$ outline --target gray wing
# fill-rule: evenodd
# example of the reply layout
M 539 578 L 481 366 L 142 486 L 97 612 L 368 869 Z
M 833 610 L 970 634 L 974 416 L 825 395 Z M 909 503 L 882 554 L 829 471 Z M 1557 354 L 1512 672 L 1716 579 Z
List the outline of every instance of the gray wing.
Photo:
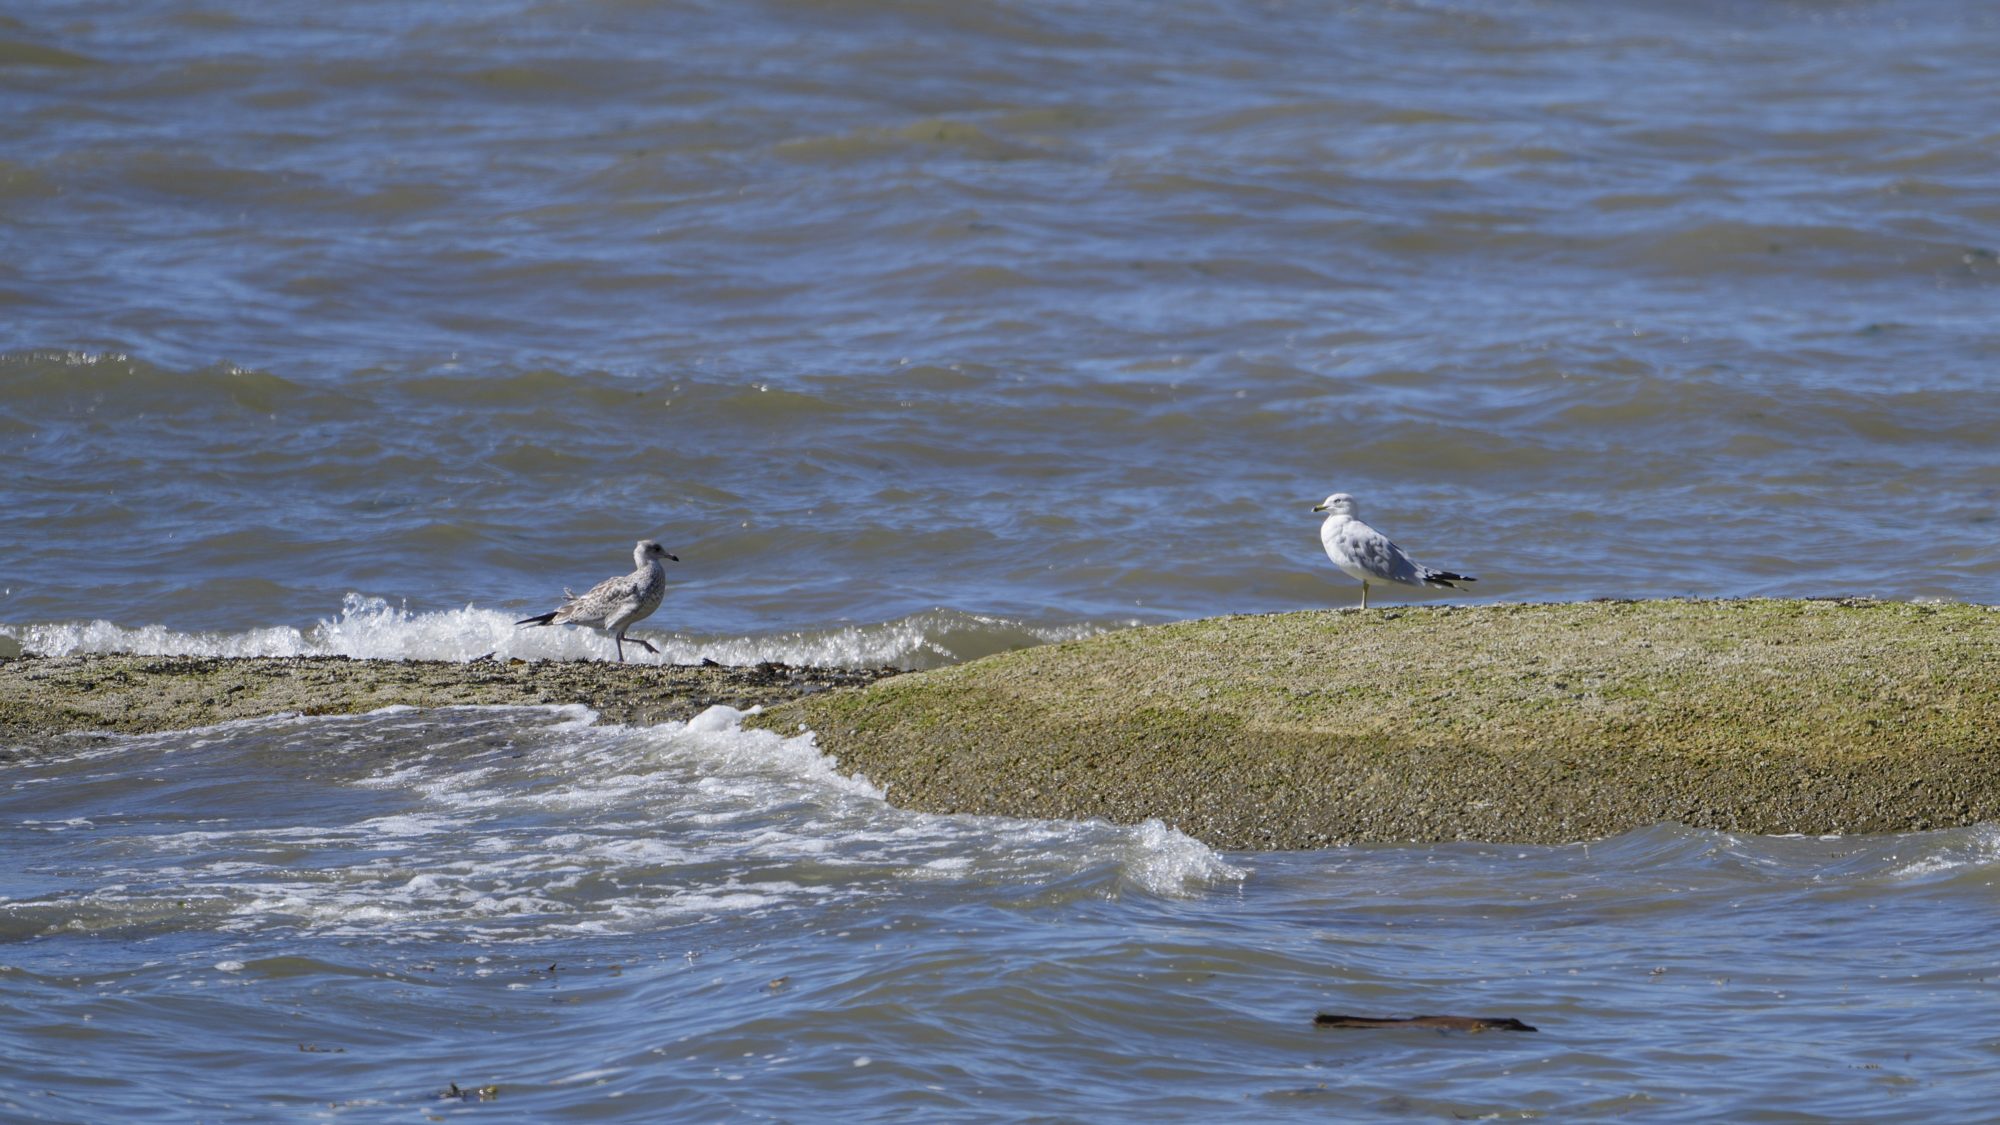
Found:
M 1412 585 L 1423 585 L 1425 569 L 1415 563 L 1390 539 L 1359 521 L 1352 521 L 1343 533 L 1343 548 L 1360 567 L 1378 579 Z
M 557 612 L 557 620 L 566 623 L 582 623 L 603 622 L 621 607 L 638 600 L 644 572 L 639 574 L 620 576 L 604 580 L 581 595 L 565 603 Z

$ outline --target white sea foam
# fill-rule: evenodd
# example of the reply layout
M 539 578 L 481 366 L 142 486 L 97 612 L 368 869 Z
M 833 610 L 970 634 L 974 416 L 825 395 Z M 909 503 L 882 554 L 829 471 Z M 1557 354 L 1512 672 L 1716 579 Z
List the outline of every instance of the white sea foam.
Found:
M 1902 837 L 1907 843 L 1929 850 L 1928 854 L 1900 865 L 1892 873 L 1892 879 L 1920 881 L 1965 870 L 1990 868 L 2000 864 L 2000 826 L 1982 824 L 1969 829 L 1920 833 Z
M 1157 819 L 1149 819 L 1132 829 L 1126 847 L 1125 863 L 1128 877 L 1154 893 L 1176 893 L 1188 885 L 1243 879 L 1247 872 L 1226 862 L 1210 847 Z
M 1243 875 L 1206 846 L 1157 821 L 1130 828 L 1101 823 L 922 814 L 890 807 L 869 780 L 841 770 L 808 733 L 788 737 L 740 727 L 744 712 L 718 707 L 692 722 L 640 728 L 588 723 L 578 708 L 450 708 L 280 720 L 208 730 L 171 757 L 172 777 L 213 819 L 126 826 L 118 860 L 93 868 L 73 890 L 9 906 L 59 927 L 87 932 L 158 922 L 162 901 L 189 924 L 241 934 L 288 926 L 319 934 L 396 940 L 452 937 L 531 942 L 567 934 L 615 934 L 904 893 L 914 888 L 1056 885 L 1091 893 L 1188 894 Z M 86 819 L 97 812 L 85 790 L 51 819 Z M 173 749 L 156 735 L 123 740 L 141 756 Z M 238 798 L 247 776 L 257 796 Z
M 360 659 L 467 661 L 488 655 L 501 659 L 615 659 L 612 640 L 597 631 L 580 628 L 520 628 L 516 614 L 471 606 L 449 611 L 413 612 L 383 599 L 348 593 L 339 613 L 305 630 L 278 626 L 234 632 L 181 632 L 158 625 L 130 627 L 103 620 L 80 623 L 0 625 L 0 635 L 15 637 L 27 651 L 47 656 L 96 653 L 218 657 L 274 657 L 340 655 Z M 737 666 L 767 661 L 828 667 L 935 666 L 1024 645 L 1073 639 L 1102 631 L 1099 625 L 1036 626 L 994 617 L 938 610 L 877 624 L 741 637 L 704 637 L 634 631 L 659 647 L 658 661 L 686 664 L 708 659 Z

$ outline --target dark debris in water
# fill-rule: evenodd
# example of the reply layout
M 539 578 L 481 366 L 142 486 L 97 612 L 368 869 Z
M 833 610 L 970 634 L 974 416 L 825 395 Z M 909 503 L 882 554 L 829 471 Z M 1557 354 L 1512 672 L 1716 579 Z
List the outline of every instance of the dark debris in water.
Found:
M 1401 1018 L 1373 1017 L 1320 1013 L 1313 1020 L 1316 1027 L 1371 1029 L 1392 1029 L 1415 1028 L 1476 1033 L 1492 1031 L 1538 1032 L 1537 1028 L 1511 1017 L 1481 1017 L 1433 1015 Z
M 446 1091 L 440 1092 L 434 1096 L 440 1100 L 479 1101 L 494 1101 L 498 1099 L 500 1090 L 496 1084 L 489 1084 L 469 1089 L 463 1089 L 453 1081 Z

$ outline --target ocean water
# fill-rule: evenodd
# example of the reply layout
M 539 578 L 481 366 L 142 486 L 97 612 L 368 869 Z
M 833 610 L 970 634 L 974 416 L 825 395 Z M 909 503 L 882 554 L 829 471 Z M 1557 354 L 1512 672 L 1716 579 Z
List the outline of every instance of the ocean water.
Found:
M 583 709 L 464 709 L 246 721 L 189 733 L 118 739 L 0 774 L 0 834 L 11 869 L 0 929 L 0 1111 L 13 1120 L 403 1118 L 488 1105 L 521 1120 L 800 1119 L 1580 1119 L 1985 1119 L 1999 1055 L 1990 936 L 2000 839 L 1992 827 L 1868 839 L 1742 838 L 1668 827 L 1572 846 L 1466 845 L 1222 856 L 1168 827 L 928 815 L 899 811 L 800 737 L 741 731 L 726 708 L 664 728 L 608 727 Z M 1535 1034 L 1315 1029 L 1317 1012 L 1514 1016 Z
M 1358 591 L 1320 555 L 1311 505 L 1340 489 L 1422 561 L 1480 576 L 1462 600 L 1849 594 L 1994 602 L 2000 589 L 2000 204 L 2000 12 L 1938 0 L 1561 4 L 808 0 L 439 4 L 45 0 L 0 11 L 0 629 L 35 651 L 609 658 L 604 638 L 510 624 L 627 565 L 633 539 L 656 536 L 680 557 L 665 606 L 639 629 L 668 659 L 930 666 L 1139 622 L 1352 603 Z M 7 1117 L 210 1120 L 502 1111 L 532 1117 L 1305 1117 L 1978 1118 L 1995 1052 L 1982 922 L 1993 910 L 1991 828 L 1884 839 L 1764 840 L 1659 829 L 1571 848 L 1389 847 L 1278 855 L 1217 855 L 1168 826 L 998 822 L 907 815 L 812 750 L 711 719 L 690 729 L 617 730 L 577 713 L 444 711 L 294 720 L 99 743 L 0 774 L 0 1093 Z M 1535 1036 L 1314 1031 L 1313 1011 L 1516 1015 Z

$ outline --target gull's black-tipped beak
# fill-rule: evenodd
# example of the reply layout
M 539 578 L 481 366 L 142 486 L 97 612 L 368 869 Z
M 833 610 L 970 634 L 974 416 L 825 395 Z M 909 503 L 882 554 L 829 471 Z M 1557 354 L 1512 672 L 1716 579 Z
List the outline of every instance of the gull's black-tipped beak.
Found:
M 669 553 L 664 553 L 663 551 L 664 556 L 667 560 L 676 562 L 680 561 L 676 555 Z
M 1323 503 L 1313 507 L 1312 511 L 1316 513 L 1326 511 L 1328 510 L 1327 506 Z

